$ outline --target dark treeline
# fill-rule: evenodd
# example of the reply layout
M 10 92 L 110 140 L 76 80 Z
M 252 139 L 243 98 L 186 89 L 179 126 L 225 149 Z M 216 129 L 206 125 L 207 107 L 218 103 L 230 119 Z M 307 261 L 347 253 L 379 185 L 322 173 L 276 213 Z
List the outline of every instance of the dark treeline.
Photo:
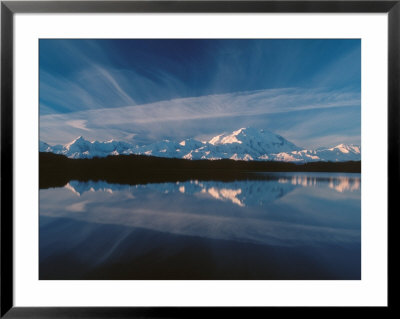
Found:
M 283 162 L 261 161 L 238 161 L 226 159 L 218 160 L 190 160 L 139 155 L 126 155 L 110 156 L 102 158 L 84 159 L 70 159 L 62 155 L 40 152 L 39 157 L 39 188 L 62 187 L 71 180 L 92 181 L 103 180 L 110 183 L 129 184 L 138 184 L 185 181 L 196 179 L 201 180 L 209 180 L 230 181 L 248 179 L 266 179 L 261 175 L 251 174 L 255 172 L 350 172 L 361 173 L 361 162 L 318 162 L 299 164 Z

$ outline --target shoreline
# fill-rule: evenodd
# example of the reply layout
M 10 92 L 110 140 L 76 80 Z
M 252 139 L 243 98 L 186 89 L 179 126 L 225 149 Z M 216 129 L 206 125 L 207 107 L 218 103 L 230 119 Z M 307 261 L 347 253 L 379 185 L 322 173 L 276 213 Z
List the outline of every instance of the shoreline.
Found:
M 240 180 L 270 180 L 274 177 L 253 173 L 302 172 L 349 173 L 361 173 L 361 161 L 355 162 L 315 162 L 300 164 L 283 162 L 261 161 L 246 162 L 227 159 L 217 160 L 192 160 L 167 158 L 139 155 L 115 155 L 102 158 L 82 159 L 71 159 L 59 154 L 39 152 L 39 188 L 63 187 L 71 180 L 88 181 L 105 181 L 110 183 L 135 185 L 140 184 L 171 182 L 182 182 L 196 179 L 204 181 L 213 180 L 230 182 Z

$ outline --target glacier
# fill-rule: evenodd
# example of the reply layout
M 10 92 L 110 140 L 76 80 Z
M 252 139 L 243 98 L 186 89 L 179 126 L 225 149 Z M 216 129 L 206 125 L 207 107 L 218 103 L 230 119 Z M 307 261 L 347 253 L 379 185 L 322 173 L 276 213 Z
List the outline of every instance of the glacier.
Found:
M 361 161 L 361 146 L 351 144 L 342 144 L 332 147 L 320 147 L 314 150 L 302 149 L 278 134 L 262 129 L 248 128 L 239 129 L 229 133 L 223 133 L 213 137 L 207 141 L 201 141 L 191 138 L 178 141 L 165 140 L 146 145 L 137 145 L 122 141 L 111 140 L 102 142 L 98 141 L 89 141 L 81 136 L 64 145 L 50 145 L 43 141 L 39 141 L 39 151 L 65 155 L 70 158 L 82 158 L 105 157 L 111 155 L 144 155 L 171 158 L 179 158 L 195 160 L 202 159 L 214 160 L 223 159 L 243 160 L 247 161 L 258 160 L 293 162 L 300 163 L 322 161 L 328 162 Z

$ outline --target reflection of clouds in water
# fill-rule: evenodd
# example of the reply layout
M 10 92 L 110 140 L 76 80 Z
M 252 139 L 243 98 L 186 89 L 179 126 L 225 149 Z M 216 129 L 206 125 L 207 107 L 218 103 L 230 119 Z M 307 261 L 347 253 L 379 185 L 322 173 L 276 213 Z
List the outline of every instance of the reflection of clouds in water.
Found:
M 114 202 L 107 204 L 100 199 L 89 204 L 86 211 L 78 214 L 72 214 L 67 211 L 58 211 L 55 207 L 58 203 L 53 203 L 52 208 L 43 210 L 40 215 L 52 217 L 65 217 L 97 224 L 119 225 L 147 229 L 179 235 L 184 235 L 208 238 L 282 246 L 299 246 L 303 245 L 316 246 L 328 244 L 345 245 L 359 242 L 361 232 L 357 229 L 350 229 L 338 227 L 330 227 L 318 225 L 305 225 L 291 221 L 276 221 L 256 216 L 251 216 L 247 218 L 233 214 L 227 215 L 210 215 L 202 213 L 189 213 L 186 206 L 182 207 L 180 211 L 178 207 L 166 207 L 163 211 L 152 207 L 153 203 L 145 202 L 141 204 L 133 205 Z M 202 209 L 208 209 L 207 205 Z
M 281 184 L 285 184 L 290 183 L 293 185 L 307 187 L 314 187 L 318 186 L 322 183 L 328 183 L 328 187 L 338 192 L 342 193 L 346 191 L 350 191 L 351 192 L 360 190 L 360 178 L 356 177 L 339 176 L 337 177 L 322 178 L 298 175 L 295 175 L 290 177 L 280 177 L 277 181 Z
M 86 204 L 87 204 L 91 201 L 84 201 L 76 203 L 66 206 L 66 208 L 65 209 L 69 211 L 76 212 L 84 212 L 86 209 Z
M 337 244 L 358 243 L 360 239 L 360 194 L 350 190 L 359 188 L 360 179 L 353 175 L 348 179 L 342 175 L 338 175 L 331 181 L 332 174 L 316 177 L 287 174 L 264 180 L 248 180 L 231 182 L 203 181 L 194 180 L 185 182 L 136 185 L 109 184 L 105 182 L 87 182 L 71 181 L 63 188 L 40 190 L 40 216 L 72 218 L 92 223 L 121 225 L 148 229 L 175 234 L 275 245 L 317 245 L 321 243 L 333 243 Z M 331 188 L 333 184 L 337 189 Z

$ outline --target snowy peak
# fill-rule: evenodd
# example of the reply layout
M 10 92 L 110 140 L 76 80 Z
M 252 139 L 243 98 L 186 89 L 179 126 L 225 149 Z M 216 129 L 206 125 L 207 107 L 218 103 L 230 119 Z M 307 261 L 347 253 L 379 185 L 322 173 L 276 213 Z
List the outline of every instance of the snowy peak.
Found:
M 300 148 L 282 137 L 266 130 L 251 128 L 241 128 L 241 129 L 228 133 L 217 135 L 208 142 L 209 147 L 206 151 L 210 151 L 209 155 L 205 154 L 202 158 L 208 158 L 216 156 L 222 158 L 230 158 L 240 160 L 265 159 L 267 154 L 272 154 L 284 152 L 290 152 L 300 150 Z
M 65 149 L 73 151 L 85 151 L 89 150 L 91 144 L 92 144 L 91 142 L 84 139 L 83 136 L 80 136 L 71 142 L 65 145 L 64 144 Z
M 352 144 L 340 144 L 334 147 L 329 149 L 329 150 L 333 151 L 336 150 L 346 154 L 350 153 L 359 154 L 360 154 L 360 147 Z
M 331 148 L 320 148 L 315 151 L 313 155 L 317 157 L 318 160 L 327 161 L 334 161 L 332 162 L 341 161 L 357 161 L 361 160 L 361 147 L 356 145 L 350 144 L 340 144 L 336 146 Z
M 236 143 L 242 144 L 256 142 L 265 144 L 271 144 L 282 145 L 286 143 L 294 148 L 298 148 L 295 145 L 289 142 L 282 137 L 278 135 L 268 131 L 262 129 L 248 128 L 241 128 L 241 129 L 234 131 L 231 133 L 217 135 L 208 142 L 213 145 L 231 144 Z
M 42 152 L 47 152 L 51 151 L 51 146 L 48 144 L 42 141 L 39 141 L 39 151 Z
M 246 129 L 247 128 L 242 128 L 240 129 L 235 131 L 229 134 L 221 134 L 214 137 L 208 142 L 213 145 L 224 144 L 228 144 L 237 143 L 241 144 L 242 142 L 238 137 L 239 135 L 246 136 L 245 132 L 243 135 L 243 133 Z
M 183 149 L 188 150 L 197 149 L 205 145 L 204 144 L 204 143 L 195 139 L 191 138 L 183 140 L 179 143 L 179 144 L 182 150 Z

